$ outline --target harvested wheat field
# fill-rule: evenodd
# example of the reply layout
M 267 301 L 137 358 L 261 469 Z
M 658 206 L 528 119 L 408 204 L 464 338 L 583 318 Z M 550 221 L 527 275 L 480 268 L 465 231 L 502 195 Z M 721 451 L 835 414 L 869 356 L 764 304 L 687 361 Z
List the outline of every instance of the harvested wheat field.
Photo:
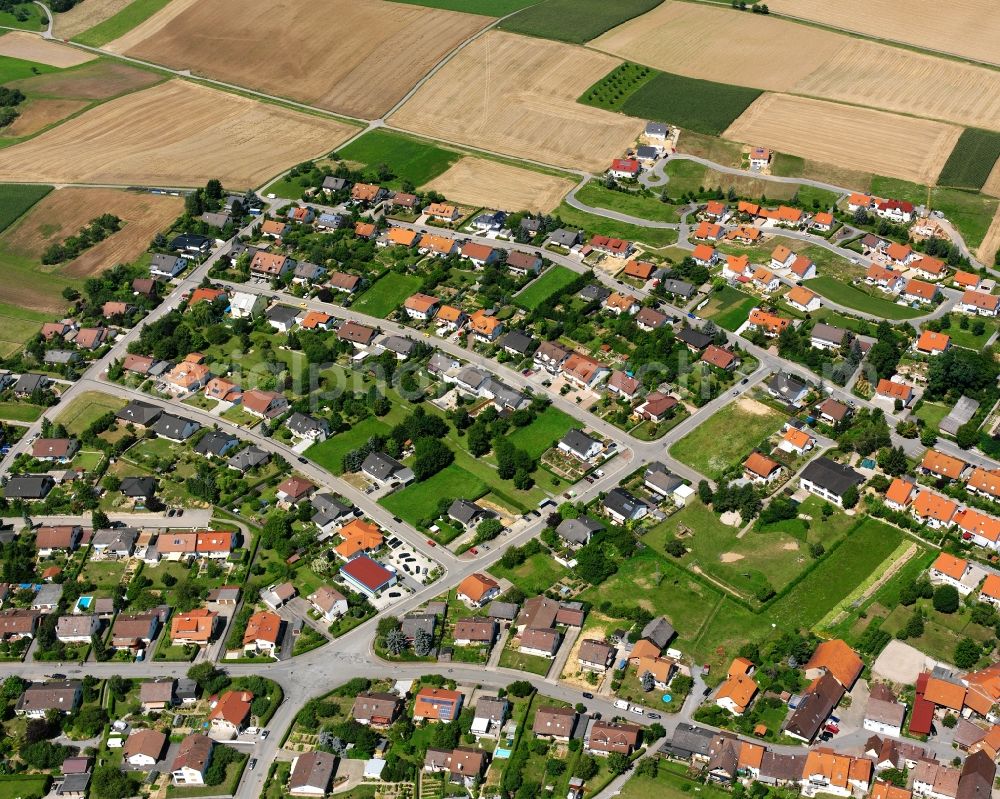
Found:
M 968 125 L 1000 130 L 1000 72 L 943 58 L 934 57 L 764 15 L 741 14 L 708 5 L 667 0 L 657 8 L 614 29 L 590 43 L 591 47 L 664 70 L 696 78 L 806 95 Z
M 54 267 L 42 267 L 42 269 L 55 269 L 71 278 L 86 278 L 116 264 L 131 262 L 144 252 L 155 235 L 168 227 L 183 210 L 183 198 L 111 189 L 85 188 L 66 188 L 48 193 L 22 220 L 1 237 L 6 253 L 37 260 L 48 246 L 75 234 L 96 216 L 107 212 L 119 217 L 123 223 L 121 230 L 86 251 L 73 261 Z
M 54 31 L 57 36 L 62 39 L 70 39 L 78 34 L 91 28 L 113 16 L 133 2 L 133 0 L 88 0 L 77 4 L 68 11 L 55 14 Z
M 73 67 L 94 60 L 98 56 L 62 44 L 42 39 L 39 35 L 20 31 L 13 31 L 0 36 L 0 55 L 26 60 L 61 68 Z
M 962 128 L 937 122 L 909 118 L 874 110 L 785 95 L 763 94 L 723 133 L 723 137 L 751 144 L 760 144 L 781 152 L 920 183 L 933 183 L 951 152 Z
M 557 206 L 563 197 L 574 185 L 573 181 L 481 158 L 466 157 L 461 159 L 445 172 L 420 188 L 438 191 L 454 202 L 509 211 L 527 210 L 539 213 L 547 213 Z
M 950 0 L 945 5 L 937 0 L 907 0 L 904 12 L 897 0 L 839 0 L 836 4 L 821 0 L 774 0 L 768 3 L 770 10 L 852 32 L 1000 65 L 1000 18 L 996 14 L 996 0 Z
M 110 45 L 110 49 L 171 67 L 310 104 L 339 113 L 362 118 L 377 118 L 387 111 L 450 50 L 492 21 L 488 17 L 378 0 L 328 0 L 323 3 L 308 3 L 297 0 L 216 0 L 192 3 L 176 0 L 145 23 Z
M 47 183 L 96 183 L 180 186 L 203 185 L 207 177 L 219 178 L 231 189 L 255 186 L 291 165 L 330 152 L 357 129 L 335 120 L 312 116 L 179 80 L 174 80 L 108 102 L 26 142 L 0 151 L 0 180 Z
M 10 87 L 20 89 L 31 98 L 44 97 L 64 99 L 104 100 L 153 85 L 164 80 L 162 75 L 146 70 L 107 60 L 101 60 L 70 71 L 38 75 L 5 84 Z
M 41 99 L 34 99 L 18 108 L 19 116 L 9 125 L 2 129 L 4 137 L 20 137 L 33 134 L 79 111 L 87 106 L 88 102 L 83 100 Z
M 1000 158 L 994 165 L 988 177 L 981 190 L 982 193 L 995 197 L 1000 197 Z
M 1000 250 L 1000 208 L 999 206 L 979 248 L 976 253 L 979 260 L 985 264 L 993 264 L 997 251 Z
M 576 103 L 578 96 L 620 63 L 617 59 L 571 45 L 491 31 L 466 47 L 431 78 L 390 119 L 395 126 L 431 136 L 564 167 L 604 170 L 610 160 L 632 144 L 642 129 L 641 121 Z

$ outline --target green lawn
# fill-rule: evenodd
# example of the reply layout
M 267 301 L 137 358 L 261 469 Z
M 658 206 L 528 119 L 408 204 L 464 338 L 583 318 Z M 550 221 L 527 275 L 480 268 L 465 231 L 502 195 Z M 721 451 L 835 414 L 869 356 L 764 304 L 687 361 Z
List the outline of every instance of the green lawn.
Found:
M 577 273 L 565 267 L 558 265 L 552 265 L 537 278 L 529 284 L 519 293 L 515 296 L 514 300 L 517 305 L 527 310 L 534 310 L 551 297 L 563 291 L 578 278 Z
M 580 426 L 578 422 L 567 414 L 550 405 L 528 426 L 516 430 L 507 437 L 513 444 L 529 453 L 533 458 L 537 458 L 551 446 L 555 444 L 569 429 Z
M 951 338 L 954 345 L 976 350 L 981 350 L 1000 324 L 997 319 L 980 319 L 984 324 L 984 332 L 980 335 L 976 335 L 968 328 L 963 330 L 960 324 L 960 318 L 964 315 L 953 315 L 951 327 L 945 331 Z
M 168 4 L 171 0 L 133 0 L 128 5 L 111 17 L 83 32 L 75 36 L 73 40 L 89 46 L 100 47 L 118 38 L 139 25 Z
M 13 421 L 34 422 L 40 417 L 44 409 L 42 407 L 25 403 L 13 402 L 0 402 L 0 419 L 4 419 Z
M 1000 155 L 1000 133 L 976 128 L 965 128 L 955 145 L 937 180 L 937 185 L 977 190 L 981 189 Z
M 0 12 L 0 26 L 35 31 L 44 29 L 46 26 L 42 13 L 38 6 L 31 2 L 19 3 L 16 8 L 27 15 L 27 19 L 19 20 L 12 11 L 6 11 Z
M 653 247 L 665 247 L 677 242 L 677 230 L 645 227 L 621 222 L 575 209 L 564 202 L 552 213 L 561 219 L 566 226 L 580 228 L 591 233 L 623 238 L 644 243 Z
M 6 83 L 42 74 L 58 72 L 60 68 L 38 62 L 7 56 L 0 56 L 0 83 Z M 41 196 L 48 192 L 52 187 L 42 187 L 26 184 L 18 187 L 30 194 L 32 190 L 45 189 Z M 3 187 L 6 191 L 10 186 L 6 183 Z M 33 200 L 28 207 L 38 200 Z
M 485 483 L 459 466 L 453 463 L 427 480 L 412 484 L 401 490 L 382 498 L 379 502 L 394 514 L 415 526 L 435 515 L 438 504 L 442 497 L 459 498 L 474 500 L 486 493 L 488 489 Z
M 80 573 L 81 578 L 95 584 L 98 588 L 115 589 L 121 582 L 125 567 L 125 563 L 116 561 L 88 561 Z
M 666 72 L 659 72 L 635 89 L 623 104 L 623 111 L 630 116 L 670 123 L 700 133 L 711 135 L 720 134 L 760 96 L 761 90 L 693 78 Z
M 0 357 L 7 357 L 22 348 L 26 342 L 38 332 L 42 323 L 50 320 L 51 314 L 26 308 L 0 303 Z
M 666 164 L 665 173 L 669 179 L 666 189 L 673 197 L 678 197 L 691 191 L 697 192 L 711 183 L 707 179 L 708 167 L 693 161 L 672 159 Z
M 807 185 L 799 185 L 797 192 L 799 201 L 807 208 L 813 208 L 828 209 L 834 206 L 839 198 L 837 193 Z M 814 205 L 814 201 L 819 205 Z
M 386 436 L 390 431 L 390 426 L 374 417 L 369 417 L 355 424 L 348 430 L 335 435 L 325 441 L 311 446 L 304 454 L 327 470 L 334 474 L 339 475 L 344 472 L 342 460 L 346 453 L 361 446 L 371 437 L 377 435 Z
M 419 288 L 422 282 L 421 278 L 415 275 L 402 274 L 395 272 L 388 272 L 361 294 L 353 304 L 352 309 L 363 314 L 384 318 L 401 306 L 405 299 L 416 292 Z
M 620 799 L 650 799 L 655 796 L 659 799 L 689 799 L 692 795 L 703 799 L 728 799 L 730 792 L 714 786 L 690 779 L 676 772 L 683 768 L 679 765 L 661 759 L 656 778 L 638 775 L 632 776 L 623 786 L 619 795 Z
M 126 400 L 96 391 L 89 391 L 78 396 L 58 415 L 58 421 L 64 425 L 71 434 L 79 435 L 85 431 L 89 425 L 109 411 L 117 411 L 126 405 Z
M 546 675 L 554 661 L 540 656 L 518 652 L 514 649 L 507 648 L 500 656 L 499 667 L 524 671 L 542 676 Z
M 505 16 L 535 3 L 538 0 L 393 0 L 396 2 L 454 11 L 498 17 Z
M 0 231 L 4 230 L 52 190 L 52 186 L 46 185 L 24 184 L 0 184 Z M 26 64 L 30 66 L 35 66 L 29 62 L 23 62 L 19 60 L 0 56 L 0 70 L 6 70 L 11 73 L 18 64 Z M 14 80 L 18 77 L 27 77 L 34 73 L 29 70 L 24 74 L 0 74 L 0 82 L 6 82 Z M 47 67 L 45 71 L 53 71 Z
M 592 179 L 576 193 L 577 200 L 589 206 L 606 209 L 642 219 L 664 222 L 677 222 L 680 217 L 676 206 L 664 203 L 656 197 L 650 197 L 609 189 L 599 182 Z
M 361 163 L 368 167 L 375 167 L 381 164 L 386 164 L 395 176 L 391 181 L 378 181 L 384 185 L 396 187 L 404 181 L 420 186 L 441 174 L 462 157 L 460 153 L 443 149 L 432 144 L 405 135 L 383 130 L 372 130 L 337 152 L 338 156 L 345 160 Z
M 712 479 L 718 478 L 730 468 L 741 463 L 753 450 L 779 429 L 785 420 L 784 415 L 760 403 L 754 403 L 753 410 L 743 408 L 741 403 L 731 403 L 712 416 L 673 446 L 670 451 L 673 456 Z
M 747 321 L 750 311 L 759 304 L 759 300 L 755 298 L 729 286 L 724 286 L 721 291 L 713 291 L 707 304 L 696 313 L 703 318 L 710 319 L 719 326 L 731 332 L 736 330 Z
M 903 306 L 889 300 L 874 296 L 830 276 L 822 275 L 806 281 L 805 285 L 817 293 L 835 303 L 861 312 L 888 319 L 900 320 L 922 315 L 924 311 Z
M 608 30 L 648 11 L 660 4 L 661 0 L 616 0 L 612 3 L 605 0 L 542 0 L 501 23 L 499 27 L 507 31 L 580 44 L 595 38 Z
M 530 557 L 521 564 L 511 569 L 507 569 L 498 563 L 491 567 L 491 571 L 495 576 L 508 579 L 528 596 L 532 596 L 543 593 L 548 590 L 566 574 L 567 570 L 556 562 L 550 554 L 542 552 Z
M 937 430 L 942 420 L 947 416 L 950 411 L 950 407 L 941 403 L 938 403 L 924 400 L 914 414 L 917 418 L 922 419 L 929 428 Z
M 40 797 L 45 795 L 51 778 L 45 775 L 5 775 L 0 777 L 0 799 L 21 799 L 27 797 Z

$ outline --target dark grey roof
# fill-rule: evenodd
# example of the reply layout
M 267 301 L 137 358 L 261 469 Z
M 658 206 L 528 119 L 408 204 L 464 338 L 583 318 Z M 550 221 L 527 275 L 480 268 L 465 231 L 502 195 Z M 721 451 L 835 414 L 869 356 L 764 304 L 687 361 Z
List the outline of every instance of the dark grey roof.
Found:
M 658 616 L 646 624 L 641 632 L 640 637 L 648 639 L 661 649 L 665 648 L 676 634 L 674 629 L 665 616 Z
M 695 287 L 691 284 L 685 281 L 674 279 L 664 279 L 661 284 L 666 292 L 678 295 L 687 298 L 693 295 L 695 291 Z
M 158 271 L 166 273 L 173 273 L 185 263 L 178 256 L 158 253 L 152 255 L 150 267 L 151 271 L 155 268 Z
M 4 488 L 4 496 L 9 499 L 13 498 L 28 499 L 43 499 L 55 485 L 53 478 L 47 475 L 10 476 Z
M 122 479 L 120 485 L 120 490 L 123 495 L 127 497 L 140 497 L 147 498 L 154 495 L 156 488 L 156 479 L 150 476 L 142 477 L 127 477 Z
M 787 400 L 795 399 L 799 394 L 807 388 L 806 384 L 800 380 L 790 375 L 783 372 L 779 372 L 770 379 L 767 384 L 768 390 Z
M 568 448 L 573 454 L 578 455 L 582 460 L 586 457 L 590 448 L 598 441 L 579 430 L 581 429 L 573 428 L 566 432 L 559 443 Z
M 500 343 L 504 348 L 512 350 L 522 355 L 528 355 L 533 349 L 535 342 L 534 338 L 518 330 L 512 330 L 503 336 Z
M 713 337 L 702 332 L 689 327 L 683 327 L 676 332 L 676 338 L 690 347 L 700 350 L 704 349 L 713 342 Z
M 659 148 L 646 145 L 641 145 L 636 150 L 636 156 L 640 159 L 653 159 L 657 158 L 660 152 Z
M 503 408 L 517 409 L 528 401 L 527 396 L 521 392 L 508 386 L 494 378 L 489 378 L 486 388 L 492 396 L 494 404 Z
M 433 614 L 412 614 L 404 617 L 400 622 L 401 629 L 408 639 L 413 639 L 417 631 L 421 629 L 425 630 L 429 634 L 433 635 L 436 628 L 437 620 L 437 616 Z
M 162 414 L 162 410 L 157 406 L 137 400 L 132 400 L 124 407 L 116 412 L 116 417 L 120 420 L 145 426 L 155 421 Z
M 211 212 L 206 212 L 201 215 L 201 220 L 212 227 L 222 228 L 231 221 L 231 217 L 229 213 Z
M 495 600 L 488 606 L 487 613 L 490 618 L 509 620 L 514 620 L 518 612 L 518 605 L 514 603 Z
M 581 231 L 568 230 L 563 228 L 559 228 L 549 234 L 549 240 L 555 244 L 567 247 L 571 247 L 580 241 L 581 235 Z
M 847 332 L 845 329 L 819 322 L 814 325 L 810 333 L 811 337 L 839 346 L 842 342 Z
M 645 127 L 645 135 L 666 136 L 669 131 L 667 124 L 649 121 Z
M 297 412 L 289 416 L 284 425 L 293 433 L 300 436 L 304 436 L 314 431 L 322 431 L 326 434 L 329 434 L 329 423 L 324 419 L 319 419 Z
M 683 484 L 683 480 L 679 477 L 668 470 L 662 463 L 656 462 L 651 462 L 647 468 L 644 476 L 644 480 L 661 491 L 665 494 L 671 493 Z
M 331 191 L 339 191 L 345 189 L 349 186 L 349 182 L 346 179 L 332 176 L 328 176 L 323 179 L 322 188 Z
M 227 449 L 238 443 L 238 439 L 234 436 L 228 433 L 212 430 L 205 434 L 194 447 L 195 451 L 203 455 L 220 455 Z
M 58 365 L 71 363 L 79 360 L 79 354 L 71 350 L 54 349 L 46 351 L 43 358 L 44 362 Z
M 60 784 L 55 790 L 56 795 L 65 795 L 85 793 L 89 785 L 91 776 L 90 772 L 83 772 L 64 775 Z
M 197 684 L 194 680 L 187 678 L 178 678 L 176 684 L 174 693 L 178 699 L 193 698 L 197 698 L 199 691 Z
M 427 367 L 430 372 L 439 372 L 446 371 L 454 367 L 457 362 L 453 357 L 438 351 L 433 354 L 429 360 Z
M 771 782 L 780 782 L 785 783 L 798 782 L 803 776 L 806 758 L 806 754 L 787 754 L 765 750 L 759 771 L 761 777 Z
M 483 513 L 483 508 L 472 502 L 462 499 L 458 499 L 453 502 L 448 510 L 448 516 L 466 526 L 473 521 Z
M 520 228 L 528 232 L 535 233 L 539 231 L 541 227 L 541 220 L 536 218 L 528 217 L 523 217 L 520 223 Z
M 620 488 L 614 488 L 606 494 L 604 501 L 604 507 L 620 516 L 630 519 L 637 508 L 645 504 L 625 490 Z
M 287 325 L 292 324 L 297 318 L 300 312 L 298 309 L 282 305 L 271 307 L 266 313 L 267 320 Z
M 210 238 L 199 234 L 184 233 L 177 236 L 170 242 L 169 248 L 173 250 L 201 250 L 207 248 L 210 244 Z
M 190 436 L 201 427 L 197 422 L 169 414 L 162 414 L 150 428 L 159 435 L 176 441 L 180 441 L 190 437 Z M 190 425 L 193 425 L 193 429 L 189 431 L 185 429 Z
M 321 278 L 326 272 L 325 268 L 316 264 L 308 262 L 299 262 L 293 271 L 294 277 L 310 280 L 316 280 Z
M 459 382 L 470 389 L 476 390 L 490 379 L 490 375 L 485 371 L 473 366 L 465 366 L 456 374 L 455 378 L 456 382 Z
M 405 468 L 401 463 L 384 453 L 380 452 L 375 452 L 368 455 L 362 463 L 362 471 L 381 481 L 387 480 L 395 473 Z
M 270 455 L 264 450 L 254 444 L 239 452 L 227 461 L 227 465 L 242 472 L 246 472 L 250 469 L 268 462 Z
M 47 376 L 33 373 L 25 373 L 20 376 L 13 386 L 13 391 L 17 394 L 31 394 L 38 390 L 44 389 L 48 384 L 49 380 Z
M 801 474 L 801 478 L 821 487 L 838 497 L 842 497 L 849 487 L 861 485 L 864 481 L 864 477 L 847 465 L 839 464 L 825 457 L 818 457 L 806 466 Z
M 664 743 L 660 750 L 677 758 L 687 759 L 694 755 L 708 757 L 712 741 L 716 734 L 711 730 L 693 725 L 681 723 L 676 729 L 672 738 Z
M 332 494 L 328 493 L 319 493 L 314 495 L 310 498 L 310 502 L 315 511 L 333 519 L 352 514 L 353 510 L 352 506 L 343 503 Z
M 577 296 L 588 302 L 602 302 L 611 295 L 611 291 L 602 285 L 596 284 L 589 284 L 579 291 Z
M 115 528 L 95 531 L 91 540 L 92 547 L 96 549 L 106 548 L 115 551 L 131 551 L 134 547 L 139 534 L 135 528 Z
M 566 541 L 573 544 L 586 544 L 593 534 L 606 528 L 598 522 L 588 517 L 584 516 L 574 519 L 566 519 L 561 522 L 556 529 L 557 534 Z
M 844 689 L 830 673 L 826 672 L 821 676 L 812 690 L 804 695 L 785 726 L 786 731 L 810 742 L 816 735 L 821 725 L 825 722 L 844 694 Z
M 379 342 L 379 346 L 396 354 L 408 357 L 417 344 L 411 338 L 395 335 L 386 336 L 386 337 Z
M 950 412 L 940 424 L 938 429 L 952 435 L 956 435 L 959 428 L 972 419 L 979 407 L 979 402 L 973 399 L 963 395 L 958 401 Z

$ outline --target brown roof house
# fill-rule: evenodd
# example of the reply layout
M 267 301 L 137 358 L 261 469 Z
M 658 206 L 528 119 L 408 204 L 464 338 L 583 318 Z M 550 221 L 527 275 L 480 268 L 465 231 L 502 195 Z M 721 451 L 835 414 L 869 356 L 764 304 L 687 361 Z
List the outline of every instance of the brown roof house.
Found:
M 159 712 L 165 710 L 174 703 L 174 692 L 175 682 L 171 677 L 149 681 L 144 681 L 140 686 L 140 700 L 141 708 L 144 713 Z
M 460 747 L 452 750 L 428 749 L 425 758 L 424 771 L 433 773 L 448 772 L 451 782 L 462 784 L 467 788 L 471 788 L 484 772 L 487 762 L 487 753 L 479 750 Z
M 118 650 L 136 650 L 148 646 L 155 637 L 159 626 L 159 616 L 154 613 L 143 613 L 141 614 L 119 614 L 112 627 L 112 647 Z
M 525 630 L 520 634 L 518 652 L 549 658 L 553 658 L 558 650 L 562 637 L 559 631 L 553 628 L 530 628 Z
M 604 641 L 592 639 L 586 639 L 581 644 L 578 654 L 579 665 L 582 670 L 600 672 L 604 672 L 610 666 L 614 656 L 615 649 Z
M 395 694 L 379 692 L 366 692 L 358 695 L 355 699 L 352 711 L 353 719 L 363 725 L 369 725 L 375 728 L 382 728 L 390 726 L 396 719 L 403 706 L 402 700 Z
M 336 757 L 329 753 L 321 751 L 312 751 L 300 755 L 293 759 L 288 785 L 288 793 L 293 796 L 322 797 L 327 793 L 334 772 Z
M 164 756 L 167 743 L 167 736 L 161 732 L 149 729 L 135 730 L 126 740 L 122 748 L 122 756 L 124 761 L 133 767 L 149 769 L 156 765 Z
M 171 768 L 173 784 L 177 786 L 203 786 L 205 773 L 210 763 L 214 746 L 213 740 L 205 735 L 193 733 L 186 736 L 181 742 Z
M 59 682 L 39 683 L 32 683 L 24 692 L 15 707 L 15 715 L 33 718 L 44 718 L 49 710 L 54 710 L 64 714 L 70 714 L 80 705 L 82 694 L 82 684 L 77 681 L 68 680 Z
M 218 700 L 208 716 L 210 727 L 209 734 L 214 740 L 223 741 L 235 739 L 245 729 L 251 714 L 251 703 L 254 697 L 253 693 L 246 691 L 226 691 Z
M 614 752 L 629 755 L 638 747 L 641 735 L 641 727 L 630 724 L 622 724 L 603 721 L 597 721 L 592 723 L 585 742 L 586 749 L 596 755 L 606 756 Z
M 533 733 L 538 737 L 561 741 L 567 741 L 572 737 L 577 719 L 577 712 L 572 708 L 558 707 L 540 707 L 536 713 L 532 729 Z

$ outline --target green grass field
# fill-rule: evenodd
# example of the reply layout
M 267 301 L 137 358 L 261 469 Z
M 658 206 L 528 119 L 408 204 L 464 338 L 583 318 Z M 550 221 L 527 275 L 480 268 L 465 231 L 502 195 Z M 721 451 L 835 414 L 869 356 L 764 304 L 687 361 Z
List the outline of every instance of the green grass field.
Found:
M 21 12 L 27 15 L 25 19 L 19 20 L 12 11 L 6 11 L 0 12 L 0 26 L 35 31 L 44 29 L 46 26 L 42 13 L 38 6 L 31 2 L 20 3 L 15 7 Z
M 742 401 L 738 403 L 730 403 L 671 447 L 671 455 L 712 479 L 721 476 L 729 468 L 742 462 L 755 447 L 780 428 L 786 416 L 756 401 L 752 406 L 745 406 Z
M 704 134 L 716 135 L 722 132 L 760 96 L 761 90 L 685 77 L 671 73 L 659 72 L 644 82 L 630 94 L 622 105 L 622 110 L 628 115 L 665 122 Z
M 6 420 L 28 422 L 34 422 L 40 417 L 44 409 L 42 407 L 25 403 L 13 402 L 0 402 L 0 420 Z
M 24 343 L 38 332 L 42 323 L 49 320 L 52 315 L 42 312 L 0 303 L 0 357 L 7 357 L 22 347 Z
M 369 168 L 385 163 L 396 177 L 392 180 L 379 182 L 396 188 L 405 180 L 418 187 L 441 174 L 462 157 L 460 153 L 444 149 L 408 136 L 383 130 L 373 130 L 338 151 L 338 156 L 347 161 L 359 162 Z
M 498 17 L 502 17 L 534 4 L 538 0 L 394 0 L 395 2 L 454 11 Z
M 109 411 L 116 411 L 123 407 L 126 403 L 124 399 L 95 391 L 89 391 L 78 396 L 58 415 L 58 421 L 64 425 L 71 434 L 80 435 L 89 425 Z
M 59 72 L 60 68 L 33 61 L 7 56 L 0 56 L 0 84 L 32 77 L 41 74 Z
M 1000 133 L 976 128 L 966 128 L 962 133 L 936 181 L 939 186 L 970 189 L 981 189 L 1000 155 Z
M 511 569 L 507 569 L 497 564 L 491 567 L 491 572 L 498 577 L 508 579 L 524 592 L 528 597 L 541 594 L 548 590 L 566 574 L 566 569 L 555 562 L 550 554 L 542 552 L 528 558 L 521 564 Z
M 591 233 L 623 238 L 644 243 L 655 248 L 665 247 L 677 243 L 677 231 L 670 229 L 645 227 L 617 221 L 575 209 L 563 201 L 553 213 L 561 219 L 565 225 L 583 229 Z
M 47 787 L 52 779 L 45 775 L 4 775 L 0 780 L 0 799 L 22 799 L 22 797 L 42 796 L 46 794 Z
M 921 315 L 922 311 L 899 305 L 891 301 L 870 295 L 833 277 L 822 275 L 804 282 L 808 287 L 822 296 L 840 305 L 862 312 L 888 319 L 902 320 Z
M 20 184 L 0 184 L 0 231 L 5 230 L 15 221 L 51 191 L 53 187 L 46 185 Z M 12 80 L 8 78 L 4 80 Z
M 580 44 L 595 38 L 614 27 L 646 12 L 659 5 L 662 0 L 617 0 L 610 2 L 603 0 L 540 0 L 542 1 L 518 13 L 498 26 L 501 30 Z
M 994 217 L 1000 201 L 979 193 L 949 188 L 935 187 L 932 191 L 932 204 L 935 209 L 941 211 L 949 221 L 953 223 L 969 247 L 974 250 L 981 244 Z
M 609 189 L 599 182 L 592 179 L 575 193 L 577 200 L 589 206 L 611 210 L 642 219 L 663 222 L 676 222 L 680 219 L 677 207 L 663 202 L 657 197 L 650 197 Z
M 312 445 L 305 453 L 307 457 L 314 461 L 330 472 L 337 475 L 343 474 L 344 470 L 342 460 L 346 453 L 361 446 L 371 437 L 375 435 L 387 435 L 391 429 L 388 425 L 376 418 L 370 417 L 353 425 L 351 429 L 337 434 L 323 442 Z
M 731 332 L 737 330 L 747 319 L 752 308 L 756 307 L 760 303 L 757 299 L 729 286 L 724 286 L 721 291 L 712 291 L 708 303 L 698 312 L 699 316 L 710 319 L 719 326 Z
M 361 294 L 353 304 L 352 309 L 360 313 L 383 318 L 401 306 L 405 299 L 417 291 L 422 282 L 419 276 L 389 272 Z
M 797 190 L 798 199 L 806 208 L 817 207 L 820 209 L 828 209 L 834 206 L 839 198 L 839 195 L 834 192 L 806 185 L 800 185 Z M 813 205 L 814 201 L 819 205 Z
M 527 310 L 534 310 L 551 297 L 562 291 L 577 279 L 577 274 L 568 268 L 558 265 L 552 265 L 514 298 L 515 304 Z
M 943 419 L 947 416 L 950 411 L 950 407 L 944 404 L 924 400 L 914 414 L 916 417 L 924 421 L 927 427 L 936 431 Z
M 91 28 L 78 34 L 73 40 L 89 46 L 100 47 L 118 38 L 139 25 L 168 4 L 171 0 L 134 0 L 126 6 L 116 14 Z
M 514 430 L 508 437 L 511 443 L 527 452 L 534 458 L 538 457 L 566 433 L 571 428 L 578 427 L 579 423 L 567 414 L 553 406 L 549 406 L 528 426 Z
M 665 173 L 669 179 L 666 189 L 672 197 L 678 197 L 691 191 L 697 191 L 708 186 L 707 176 L 709 171 L 707 167 L 699 163 L 692 161 L 670 159 L 665 168 Z
M 441 497 L 459 498 L 473 500 L 478 498 L 487 492 L 487 487 L 483 481 L 454 463 L 421 483 L 414 483 L 399 491 L 382 498 L 379 503 L 396 515 L 415 526 L 424 520 L 434 516 Z

